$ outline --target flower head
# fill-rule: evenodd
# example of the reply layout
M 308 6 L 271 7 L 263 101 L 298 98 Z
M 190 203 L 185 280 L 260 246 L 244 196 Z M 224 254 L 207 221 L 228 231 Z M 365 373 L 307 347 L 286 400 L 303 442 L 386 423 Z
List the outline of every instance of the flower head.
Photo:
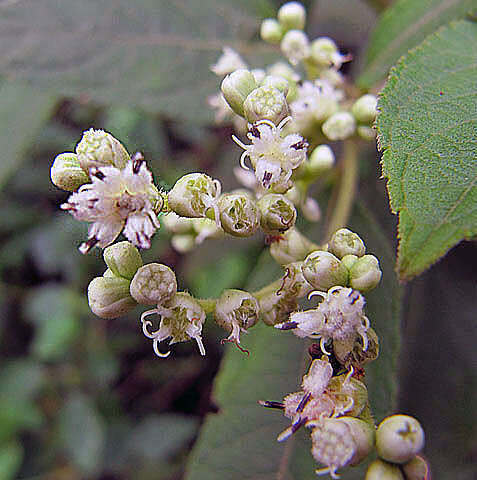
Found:
M 105 247 L 113 242 L 122 231 L 128 240 L 137 247 L 149 249 L 151 237 L 160 226 L 156 213 L 157 209 L 156 204 L 163 201 L 153 183 L 152 176 L 141 156 L 128 162 L 122 170 L 112 166 L 96 167 L 90 169 L 91 183 L 86 184 L 81 187 L 69 197 L 67 202 L 61 205 L 62 209 L 68 211 L 77 219 L 91 223 L 88 233 L 88 240 L 80 245 L 79 249 L 81 253 L 88 253 L 94 246 Z
M 293 330 L 296 335 L 300 337 L 320 338 L 320 345 L 323 353 L 329 354 L 325 347 L 327 340 L 340 340 L 355 339 L 357 335 L 361 336 L 363 343 L 363 350 L 367 350 L 368 344 L 367 331 L 369 327 L 369 321 L 363 312 L 365 301 L 363 296 L 356 290 L 339 286 L 334 286 L 327 293 L 316 291 L 311 293 L 310 296 L 319 295 L 325 299 L 316 309 L 292 313 L 288 322 L 276 325 L 276 328 L 284 330 Z
M 244 162 L 247 156 L 249 157 L 257 179 L 267 189 L 271 187 L 278 193 L 286 192 L 291 186 L 290 178 L 293 170 L 299 167 L 306 158 L 308 144 L 299 134 L 292 134 L 282 137 L 282 129 L 292 117 L 287 117 L 277 125 L 268 120 L 262 120 L 252 125 L 247 136 L 253 142 L 248 146 L 233 136 L 234 141 L 244 149 L 240 162 L 243 168 L 248 169 Z

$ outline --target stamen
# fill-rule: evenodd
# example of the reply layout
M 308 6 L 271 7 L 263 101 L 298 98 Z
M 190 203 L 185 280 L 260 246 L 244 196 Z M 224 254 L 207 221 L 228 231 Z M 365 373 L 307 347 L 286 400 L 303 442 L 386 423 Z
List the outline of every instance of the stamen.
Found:
M 104 180 L 105 176 L 98 168 L 92 168 L 90 171 L 90 175 L 95 177 L 102 181 Z
M 290 147 L 296 150 L 301 150 L 306 148 L 310 145 L 304 140 L 302 140 L 294 144 L 290 145 Z
M 237 144 L 241 147 L 246 150 L 248 149 L 249 145 L 246 145 L 242 142 L 234 135 L 232 135 L 232 138 L 236 144 Z
M 87 254 L 99 241 L 100 240 L 95 237 L 90 237 L 87 241 L 82 243 L 79 247 L 79 251 L 83 254 Z
M 323 336 L 320 341 L 320 347 L 323 353 L 327 355 L 331 355 L 331 352 L 328 352 L 325 347 L 325 339 Z
M 285 407 L 284 403 L 275 401 L 265 401 L 259 400 L 258 403 L 262 406 L 266 408 L 281 409 L 282 411 Z
M 286 322 L 274 325 L 274 329 L 275 328 L 282 330 L 290 330 L 294 329 L 298 327 L 298 322 L 294 321 L 288 321 L 290 322 Z
M 226 339 L 222 339 L 221 342 L 222 345 L 226 343 L 234 343 L 237 348 L 242 352 L 248 354 L 246 355 L 250 356 L 250 351 L 246 349 L 241 346 L 238 340 L 231 338 L 224 338 Z
M 288 116 L 282 120 L 278 125 L 277 127 L 279 130 L 283 129 L 283 128 L 286 124 L 292 120 L 292 117 L 290 116 Z
M 138 151 L 131 157 L 132 165 L 132 170 L 134 174 L 138 174 L 142 165 L 144 162 L 144 157 L 142 153 Z
M 161 353 L 159 350 L 158 346 L 159 342 L 157 339 L 154 339 L 153 342 L 153 349 L 156 355 L 162 358 L 165 358 L 168 357 L 171 353 L 170 349 L 169 351 L 165 353 Z
M 316 290 L 311 292 L 310 292 L 308 296 L 308 300 L 312 300 L 310 299 L 315 296 L 320 296 L 324 299 L 328 298 L 327 297 L 327 295 L 325 292 L 321 292 L 321 291 Z
M 261 125 L 263 124 L 268 126 L 275 132 L 277 128 L 277 126 L 271 121 L 267 119 L 264 119 L 259 121 L 254 125 Z
M 249 156 L 249 152 L 248 151 L 244 151 L 242 154 L 240 159 L 240 163 L 241 167 L 245 169 L 246 170 L 250 170 L 250 167 L 247 166 L 245 162 L 246 157 Z
M 311 397 L 311 393 L 306 393 L 302 398 L 299 404 L 296 409 L 296 413 L 301 413 L 304 409 Z
M 204 346 L 201 339 L 200 335 L 198 335 L 190 338 L 193 338 L 196 342 L 197 344 L 201 355 L 204 356 L 206 355 L 205 347 Z

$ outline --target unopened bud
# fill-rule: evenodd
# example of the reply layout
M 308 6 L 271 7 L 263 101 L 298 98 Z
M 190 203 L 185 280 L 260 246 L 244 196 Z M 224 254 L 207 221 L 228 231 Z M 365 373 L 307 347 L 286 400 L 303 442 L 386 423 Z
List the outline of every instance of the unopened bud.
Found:
M 308 255 L 304 260 L 303 273 L 308 282 L 314 286 L 317 290 L 324 291 L 328 291 L 331 287 L 340 285 L 342 286 L 346 286 L 348 278 L 348 271 L 346 267 L 341 264 L 340 260 L 331 253 L 323 251 L 317 250 Z
M 349 272 L 349 285 L 353 288 L 363 292 L 369 291 L 375 288 L 380 282 L 382 275 L 378 259 L 372 255 L 364 255 L 363 257 L 359 258 L 357 262 L 352 266 Z
M 335 156 L 331 148 L 327 145 L 319 145 L 314 149 L 309 158 L 309 162 L 308 166 L 311 172 L 316 175 L 321 174 L 329 170 L 334 166 L 335 160 Z
M 424 445 L 424 432 L 420 424 L 415 418 L 405 415 L 394 415 L 384 419 L 378 427 L 376 434 L 376 449 L 378 454 L 382 459 L 392 463 L 401 464 L 408 462 L 417 454 L 421 451 Z
M 263 80 L 261 86 L 273 87 L 280 91 L 283 95 L 287 96 L 289 89 L 289 81 L 285 78 L 281 76 L 267 75 Z
M 284 35 L 280 45 L 280 47 L 284 55 L 285 55 L 292 65 L 296 65 L 303 60 L 308 57 L 310 49 L 309 41 L 307 35 L 300 30 L 290 30 Z
M 341 228 L 334 233 L 329 241 L 328 250 L 340 259 L 347 255 L 355 255 L 359 257 L 364 256 L 366 249 L 364 243 L 360 237 L 355 233 L 345 228 Z
M 270 249 L 270 253 L 277 263 L 284 265 L 297 261 L 301 261 L 312 251 L 317 247 L 303 235 L 294 227 L 285 232 L 279 240 L 271 244 Z
M 343 140 L 351 136 L 355 132 L 356 126 L 356 121 L 354 117 L 348 112 L 338 112 L 329 117 L 326 121 L 322 126 L 322 130 L 326 137 L 333 141 Z
M 377 98 L 375 95 L 367 94 L 359 98 L 354 104 L 351 111 L 354 116 L 358 122 L 365 123 L 372 123 L 375 119 L 377 111 Z
M 259 199 L 257 205 L 261 213 L 260 220 L 261 227 L 266 234 L 273 234 L 282 233 L 290 228 L 295 224 L 296 218 L 296 210 L 294 205 L 288 198 L 281 194 L 266 194 Z
M 223 52 L 216 64 L 212 65 L 209 69 L 218 76 L 222 76 L 233 72 L 239 69 L 243 69 L 248 68 L 240 56 L 235 50 L 227 46 L 223 48 Z
M 427 463 L 421 456 L 416 456 L 408 462 L 402 465 L 401 467 L 405 477 L 405 480 L 429 480 L 429 468 Z
M 330 380 L 328 388 L 337 397 L 335 408 L 336 413 L 344 414 L 355 417 L 358 417 L 363 411 L 368 404 L 368 392 L 365 384 L 362 382 L 352 377 L 348 377 L 347 375 L 340 375 L 334 377 Z
M 350 254 L 346 255 L 341 258 L 341 262 L 349 271 L 359 258 L 358 256 Z
M 156 263 L 151 263 L 145 265 L 138 269 L 131 282 L 130 288 L 130 292 L 133 298 L 139 303 L 145 305 L 162 305 L 173 297 L 177 291 L 177 283 L 175 274 L 170 268 L 165 265 Z
M 59 188 L 68 191 L 75 191 L 82 185 L 90 182 L 89 176 L 84 171 L 81 167 L 76 154 L 68 152 L 69 153 L 62 153 L 55 158 L 50 170 L 50 176 L 53 184 Z
M 260 224 L 260 213 L 253 199 L 249 195 L 240 193 L 232 193 L 221 196 L 218 203 L 218 207 L 220 214 L 220 221 L 224 231 L 234 236 L 241 237 L 248 237 L 254 234 L 257 230 Z
M 193 219 L 186 217 L 181 217 L 171 210 L 168 214 L 161 216 L 161 220 L 164 224 L 167 230 L 173 233 L 180 234 L 190 233 L 193 228 Z
M 263 19 L 260 30 L 260 35 L 262 39 L 266 42 L 273 44 L 278 44 L 281 40 L 284 32 L 281 26 L 277 20 L 270 18 L 268 18 L 264 20 Z
M 303 214 L 304 218 L 311 222 L 318 222 L 321 218 L 321 209 L 318 203 L 315 199 L 311 197 L 307 197 L 304 203 L 300 205 L 302 214 Z
M 77 145 L 75 150 L 82 169 L 88 174 L 91 167 L 113 166 L 119 169 L 123 169 L 126 165 L 130 158 L 129 154 L 121 143 L 114 137 L 103 130 L 97 130 L 91 129 L 84 132 L 81 140 Z
M 113 271 L 109 268 L 108 269 L 107 268 L 103 274 L 103 277 L 117 277 L 117 275 L 115 275 Z
M 360 125 L 357 128 L 357 132 L 358 136 L 364 140 L 371 141 L 375 141 L 376 137 L 376 131 L 372 128 L 368 126 Z
M 316 39 L 311 43 L 310 52 L 310 59 L 316 67 L 321 69 L 325 69 L 329 68 L 334 65 L 336 57 L 339 53 L 338 48 L 335 42 L 331 39 L 327 37 L 321 37 Z
M 220 181 L 214 180 L 206 174 L 198 173 L 191 173 L 180 178 L 168 194 L 168 199 L 169 207 L 180 216 L 196 218 L 205 217 L 206 213 L 209 208 L 215 208 L 216 203 L 221 190 Z
M 226 76 L 222 82 L 221 89 L 225 99 L 234 112 L 241 116 L 244 116 L 244 112 L 243 105 L 245 100 L 250 93 L 257 88 L 257 84 L 253 75 L 251 72 L 245 69 L 239 69 Z
M 266 119 L 271 121 L 276 124 L 281 123 L 279 122 L 289 115 L 287 102 L 284 94 L 276 88 L 269 86 L 263 86 L 255 89 L 248 95 L 243 104 L 244 115 L 248 122 L 253 123 Z
M 113 244 L 104 249 L 103 256 L 105 263 L 114 274 L 119 277 L 123 277 L 131 281 L 137 271 L 143 264 L 141 256 L 137 248 L 128 241 L 124 241 Z
M 375 427 L 367 422 L 352 416 L 345 416 L 343 417 L 339 417 L 339 420 L 345 423 L 350 427 L 350 431 L 355 444 L 355 451 L 353 456 L 350 461 L 349 466 L 355 466 L 362 462 L 371 452 L 374 448 L 375 440 Z
M 298 2 L 293 1 L 285 4 L 280 7 L 277 13 L 277 18 L 281 26 L 285 31 L 293 29 L 301 30 L 304 28 L 306 20 L 306 11 L 303 5 Z
M 116 318 L 129 312 L 137 305 L 136 301 L 131 297 L 129 289 L 130 282 L 127 279 L 118 277 L 97 277 L 91 281 L 88 287 L 88 303 L 93 313 L 99 317 L 108 319 L 112 318 Z
M 404 476 L 398 466 L 386 462 L 380 459 L 375 459 L 369 466 L 366 473 L 365 480 L 405 480 Z
M 285 272 L 282 278 L 282 283 L 277 293 L 283 295 L 298 298 L 302 298 L 313 290 L 312 286 L 305 278 L 302 271 L 303 262 L 294 262 L 284 266 Z
M 275 291 L 265 293 L 259 300 L 260 312 L 261 312 L 264 323 L 271 326 L 287 321 L 290 313 L 298 309 L 297 298 L 286 294 L 281 294 Z

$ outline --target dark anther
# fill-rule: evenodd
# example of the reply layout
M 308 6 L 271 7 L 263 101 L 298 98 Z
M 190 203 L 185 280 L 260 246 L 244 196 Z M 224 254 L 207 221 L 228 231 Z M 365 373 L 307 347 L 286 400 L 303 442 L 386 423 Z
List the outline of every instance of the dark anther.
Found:
M 80 245 L 80 249 L 81 253 L 85 254 L 89 252 L 99 241 L 94 235 L 93 237 L 91 237 Z
M 253 136 L 260 139 L 261 137 L 261 135 L 259 130 L 256 125 L 252 125 L 249 131 L 252 135 Z
M 288 321 L 290 322 L 286 322 L 280 325 L 279 329 L 284 330 L 291 330 L 297 328 L 298 324 L 296 321 Z
M 300 417 L 297 421 L 293 423 L 291 427 L 292 433 L 293 434 L 297 432 L 303 425 L 305 425 L 308 420 L 308 417 Z
M 358 294 L 352 299 L 351 304 L 352 306 L 359 298 L 359 294 Z
M 311 393 L 306 393 L 302 398 L 299 404 L 296 409 L 296 413 L 300 413 L 303 412 L 304 409 L 311 397 Z
M 144 157 L 142 153 L 138 151 L 133 155 L 131 159 L 133 163 L 132 169 L 134 174 L 135 174 L 139 173 L 140 168 L 144 161 Z
M 262 182 L 265 187 L 268 188 L 270 187 L 270 181 L 272 177 L 272 173 L 270 172 L 265 172 L 263 176 L 263 178 Z
M 260 400 L 258 403 L 262 406 L 266 408 L 280 409 L 284 410 L 285 406 L 282 402 L 272 401 L 264 401 Z
M 307 141 L 303 140 L 300 141 L 292 145 L 291 144 L 291 148 L 294 148 L 295 150 L 299 150 L 307 148 L 309 145 Z
M 103 181 L 105 177 L 105 175 L 97 168 L 93 168 L 91 171 L 91 175 L 97 178 L 101 181 Z

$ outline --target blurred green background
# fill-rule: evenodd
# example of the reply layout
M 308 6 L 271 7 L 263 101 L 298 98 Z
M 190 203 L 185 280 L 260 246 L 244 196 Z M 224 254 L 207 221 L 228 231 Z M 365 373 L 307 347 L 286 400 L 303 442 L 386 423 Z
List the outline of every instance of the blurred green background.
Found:
M 235 184 L 229 170 L 237 164 L 239 149 L 230 141 L 231 127 L 214 127 L 205 97 L 217 91 L 220 82 L 207 68 L 216 61 L 223 45 L 236 46 L 255 67 L 276 54 L 268 48 L 256 47 L 259 18 L 273 15 L 281 1 L 121 1 L 30 1 L 0 1 L 0 303 L 0 480 L 67 480 L 181 479 L 204 417 L 217 409 L 211 393 L 224 349 L 219 343 L 224 333 L 210 321 L 205 328 L 206 357 L 200 357 L 193 344 L 177 344 L 170 359 L 157 359 L 139 327 L 139 310 L 129 316 L 109 321 L 98 319 L 88 309 L 85 293 L 89 281 L 105 269 L 99 250 L 84 258 L 75 248 L 85 236 L 86 227 L 57 208 L 68 196 L 49 182 L 49 167 L 57 153 L 73 150 L 83 131 L 91 127 L 106 129 L 123 142 L 129 152 L 142 150 L 156 179 L 169 187 L 184 173 L 203 170 L 223 180 L 226 190 Z M 455 249 L 435 267 L 407 287 L 404 298 L 399 409 L 420 418 L 427 432 L 427 452 L 436 478 L 472 479 L 477 461 L 475 315 L 475 244 L 465 243 Z M 242 288 L 252 275 L 260 275 L 255 266 L 264 247 L 262 239 L 209 241 L 186 257 L 171 249 L 167 232 L 160 231 L 143 260 L 167 263 L 178 273 L 180 287 L 200 296 L 215 296 L 228 287 Z M 349 75 L 359 68 L 360 56 L 382 3 L 351 0 L 305 2 L 310 8 L 309 33 L 334 36 L 343 51 L 351 52 L 356 59 Z M 393 245 L 396 221 L 389 213 L 375 150 L 369 149 L 363 153 L 361 192 L 375 203 L 375 214 Z

